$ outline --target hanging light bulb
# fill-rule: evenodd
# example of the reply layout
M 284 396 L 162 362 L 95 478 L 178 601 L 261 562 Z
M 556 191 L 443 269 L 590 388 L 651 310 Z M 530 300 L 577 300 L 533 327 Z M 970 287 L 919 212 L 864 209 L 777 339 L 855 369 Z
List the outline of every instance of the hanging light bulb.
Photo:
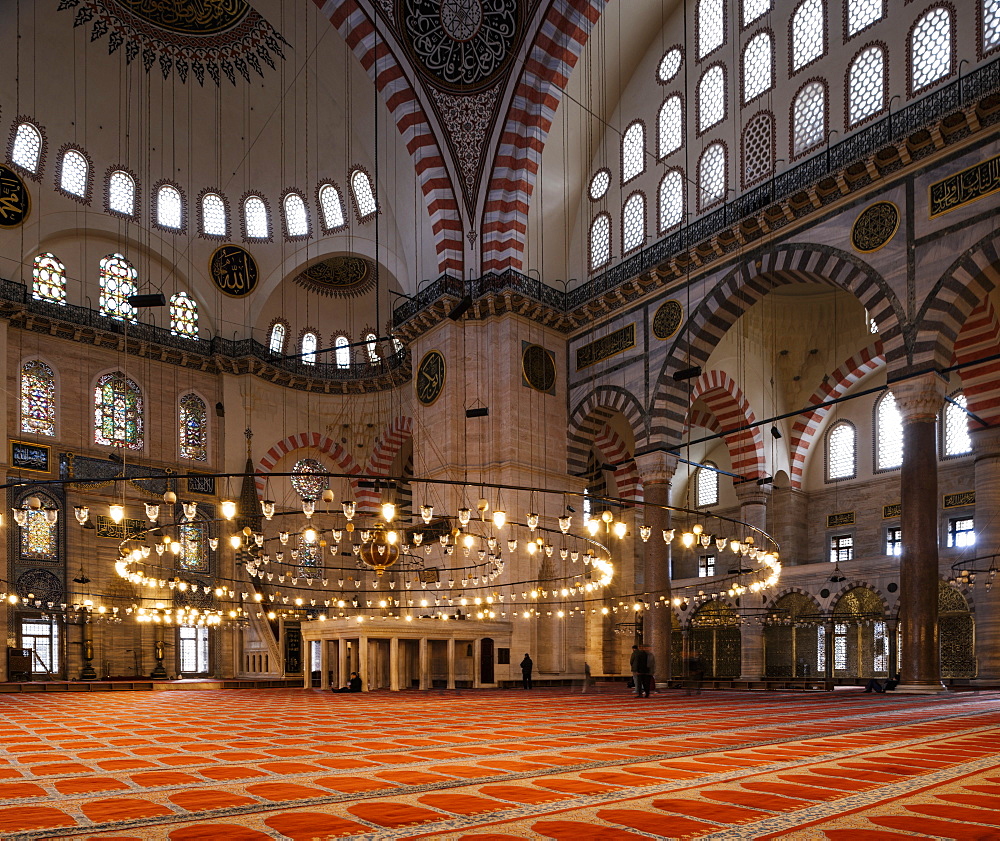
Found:
M 441 546 L 444 547 L 448 546 L 449 540 L 449 536 L 447 532 L 439 536 L 439 541 Z
M 315 543 L 317 537 L 317 533 L 315 529 L 311 527 L 308 528 L 303 531 L 303 539 L 308 543 Z
M 495 552 L 499 543 L 496 537 L 492 536 L 487 539 L 487 546 L 491 552 Z
M 121 523 L 124 518 L 125 514 L 124 506 L 120 504 L 114 503 L 109 506 L 109 514 L 111 518 L 116 524 Z
M 506 512 L 500 508 L 494 511 L 492 516 L 494 527 L 498 530 L 502 529 L 506 523 Z
M 162 556 L 166 548 L 164 543 L 157 543 L 154 548 L 158 555 Z
M 424 537 L 424 534 L 419 532 L 413 534 L 412 538 L 414 545 L 418 547 L 422 545 Z
M 352 520 L 356 512 L 356 504 L 353 500 L 342 501 L 342 508 L 344 516 L 349 520 Z
M 26 526 L 28 513 L 26 509 L 20 508 L 12 508 L 13 517 L 18 526 L 22 527 Z
M 261 507 L 263 515 L 268 522 L 273 518 L 275 511 L 275 502 L 271 500 L 261 500 Z
M 546 543 L 543 547 L 546 557 L 551 557 L 555 548 L 551 545 L 553 544 Z
M 517 540 L 512 538 L 507 541 L 508 550 L 511 552 L 515 552 L 517 548 Z
M 242 544 L 242 537 L 238 534 L 234 534 L 230 536 L 230 543 L 233 549 L 239 549 Z
M 325 489 L 322 493 L 321 498 L 324 503 L 332 503 L 334 500 L 334 492 L 330 489 Z
M 179 542 L 172 542 L 170 547 L 172 554 L 177 555 L 181 554 L 182 547 Z
M 535 530 L 539 523 L 539 515 L 536 513 L 528 513 L 526 520 L 527 524 L 530 530 Z
M 533 556 L 537 550 L 537 544 L 533 541 L 531 541 L 526 544 L 526 547 L 528 554 Z
M 651 535 L 652 529 L 645 525 L 641 525 L 639 531 L 640 537 L 643 543 L 647 542 Z
M 334 543 L 339 543 L 342 537 L 343 532 L 339 529 L 332 529 L 331 533 Z
M 571 525 L 571 515 L 565 514 L 558 518 L 558 523 L 560 529 L 564 534 L 568 532 Z
M 302 503 L 302 509 L 303 513 L 307 519 L 311 519 L 311 518 L 315 512 L 315 499 L 304 499 Z
M 716 537 L 715 540 L 718 551 L 723 551 L 726 545 L 726 541 L 725 537 Z
M 433 517 L 433 513 L 434 509 L 433 506 L 421 505 L 420 508 L 420 514 L 423 520 L 426 524 L 430 523 Z
M 695 524 L 692 529 L 692 532 L 696 535 L 700 536 L 704 530 L 702 524 Z
M 395 530 L 390 530 L 386 532 L 386 542 L 390 545 L 395 545 L 398 541 L 398 534 Z
M 566 560 L 569 554 L 568 548 L 562 547 L 564 548 L 560 548 L 559 553 L 561 559 Z
M 471 511 L 468 507 L 463 507 L 458 510 L 458 518 L 460 523 L 463 527 L 467 526 L 470 521 L 471 517 Z
M 221 502 L 221 509 L 224 517 L 228 520 L 232 520 L 236 513 L 237 508 L 236 503 L 232 500 L 226 499 Z
M 627 533 L 627 524 L 622 521 L 616 521 L 612 529 L 613 533 L 618 539 L 623 539 Z
M 463 536 L 463 543 L 466 548 L 470 548 L 474 545 L 475 539 L 473 535 L 468 533 Z
M 145 509 L 146 515 L 149 521 L 154 523 L 157 521 L 160 511 L 160 505 L 146 502 L 144 507 Z M 85 518 L 82 522 L 81 523 L 85 522 Z
M 681 535 L 681 539 L 682 545 L 686 548 L 690 548 L 694 545 L 695 541 L 695 534 L 691 532 L 685 532 Z
M 80 525 L 84 525 L 87 521 L 89 517 L 89 507 L 85 506 L 75 506 L 74 511 L 76 519 Z
M 663 530 L 662 534 L 664 542 L 670 544 L 674 538 L 675 534 L 675 529 L 671 529 L 667 530 Z
M 587 521 L 586 526 L 588 533 L 592 536 L 596 535 L 600 527 L 600 522 L 597 518 L 592 518 Z
M 279 540 L 282 545 L 286 545 L 288 541 L 289 537 L 289 533 L 284 531 L 279 532 Z
M 185 518 L 189 522 L 195 518 L 197 510 L 197 503 L 191 502 L 181 503 Z
M 700 542 L 702 547 L 707 548 L 710 544 L 712 540 L 711 536 L 707 534 L 703 533 L 700 536 Z
M 382 517 L 386 523 L 390 523 L 394 519 L 396 512 L 396 506 L 391 502 L 386 502 L 382 503 L 381 510 Z
M 215 537 L 209 537 L 209 543 L 210 547 L 213 551 L 217 550 L 219 542 L 219 538 Z
M 369 542 L 371 538 L 371 530 L 363 530 L 360 532 L 360 536 L 363 543 Z
M 58 519 L 58 510 L 53 508 L 45 508 L 44 511 L 44 515 L 46 520 L 49 525 L 55 525 Z
M 739 540 L 734 538 L 729 541 L 729 547 L 732 553 L 736 554 L 740 552 L 741 545 Z

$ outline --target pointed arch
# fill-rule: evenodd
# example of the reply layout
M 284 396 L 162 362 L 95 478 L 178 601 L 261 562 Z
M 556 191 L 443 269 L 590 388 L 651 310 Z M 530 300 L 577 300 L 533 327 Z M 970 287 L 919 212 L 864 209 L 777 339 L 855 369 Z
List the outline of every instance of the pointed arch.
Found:
M 405 443 L 412 437 L 413 419 L 407 416 L 398 416 L 386 426 L 375 442 L 371 453 L 367 461 L 365 474 L 375 476 L 388 476 L 393 462 Z M 379 502 L 379 491 L 371 488 L 359 488 L 357 492 L 357 502 L 361 510 L 375 511 Z
M 259 461 L 255 481 L 258 497 L 263 500 L 266 483 L 266 476 L 282 458 L 296 450 L 306 448 L 315 449 L 329 456 L 342 471 L 353 476 L 361 474 L 362 470 L 351 455 L 339 445 L 327 437 L 315 432 L 305 432 L 289 436 L 274 444 Z M 358 483 L 356 479 L 349 479 L 355 495 L 358 495 Z
M 989 299 L 984 299 L 970 314 L 957 337 L 954 348 L 954 361 L 959 364 L 967 364 L 1000 353 L 1000 327 L 994 307 Z M 962 390 L 969 410 L 992 425 L 1000 422 L 1000 360 L 981 362 L 961 369 Z
M 723 371 L 713 370 L 702 374 L 695 383 L 689 399 L 692 405 L 700 398 L 717 419 L 730 452 L 732 472 L 747 478 L 757 478 L 765 474 L 765 461 L 762 431 L 760 427 L 742 428 L 757 421 L 744 393 L 730 376 Z
M 570 413 L 567 450 L 568 472 L 575 476 L 583 476 L 587 473 L 589 453 L 600 429 L 616 413 L 622 415 L 630 427 L 637 446 L 646 439 L 646 415 L 638 401 L 628 390 L 613 386 L 601 386 L 585 397 Z

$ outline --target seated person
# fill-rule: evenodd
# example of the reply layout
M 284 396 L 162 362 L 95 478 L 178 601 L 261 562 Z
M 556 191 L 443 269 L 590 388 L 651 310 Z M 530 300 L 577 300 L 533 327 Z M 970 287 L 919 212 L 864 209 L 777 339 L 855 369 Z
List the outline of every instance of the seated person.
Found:
M 895 676 L 891 678 L 885 683 L 883 691 L 894 691 L 899 684 L 901 676 L 897 671 Z
M 360 693 L 362 690 L 362 681 L 357 672 L 352 672 L 351 677 L 347 685 L 332 691 L 339 693 Z
M 871 678 L 867 683 L 864 692 L 869 693 L 873 692 L 878 693 L 883 693 L 885 690 L 880 682 L 873 678 Z

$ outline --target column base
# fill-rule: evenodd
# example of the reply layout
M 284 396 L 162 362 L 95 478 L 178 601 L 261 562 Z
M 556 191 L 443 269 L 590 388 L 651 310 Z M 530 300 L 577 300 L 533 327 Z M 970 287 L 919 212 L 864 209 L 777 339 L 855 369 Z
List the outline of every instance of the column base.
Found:
M 936 694 L 951 691 L 942 684 L 913 685 L 903 684 L 899 684 L 893 692 L 897 694 L 917 694 L 921 695 L 926 694 Z

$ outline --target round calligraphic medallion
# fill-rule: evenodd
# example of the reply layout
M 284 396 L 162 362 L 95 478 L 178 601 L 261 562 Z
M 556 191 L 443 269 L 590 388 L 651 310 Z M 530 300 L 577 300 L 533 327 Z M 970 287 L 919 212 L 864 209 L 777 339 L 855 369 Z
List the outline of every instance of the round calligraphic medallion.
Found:
M 15 171 L 4 165 L 0 164 L 0 228 L 13 228 L 23 223 L 30 213 L 30 196 L 24 182 Z
M 355 297 L 371 290 L 375 286 L 376 276 L 374 264 L 366 259 L 349 255 L 340 255 L 328 258 L 302 271 L 294 280 L 296 284 L 317 293 L 334 297 Z
M 552 355 L 540 345 L 532 344 L 525 347 L 522 358 L 522 369 L 525 380 L 530 387 L 541 392 L 548 392 L 552 390 L 555 384 L 556 370 Z
M 657 339 L 664 340 L 674 335 L 680 328 L 683 316 L 683 307 L 677 300 L 669 300 L 660 305 L 653 318 L 652 327 L 653 334 Z
M 258 282 L 258 267 L 252 255 L 242 247 L 234 244 L 227 244 L 216 249 L 211 256 L 209 267 L 210 275 L 215 286 L 225 294 L 234 297 L 243 297 L 254 291 Z
M 432 350 L 425 354 L 418 367 L 415 380 L 415 388 L 418 401 L 425 406 L 430 406 L 436 401 L 442 392 L 445 381 L 446 369 L 444 356 L 438 351 Z
M 50 571 L 42 569 L 30 569 L 20 575 L 17 580 L 15 587 L 17 594 L 23 599 L 33 598 L 45 602 L 62 602 L 64 590 L 60 579 Z
M 851 229 L 851 244 L 856 251 L 863 253 L 870 253 L 878 250 L 890 242 L 899 227 L 900 221 L 900 213 L 898 208 L 894 203 L 886 201 L 880 201 L 873 204 L 860 213 Z

